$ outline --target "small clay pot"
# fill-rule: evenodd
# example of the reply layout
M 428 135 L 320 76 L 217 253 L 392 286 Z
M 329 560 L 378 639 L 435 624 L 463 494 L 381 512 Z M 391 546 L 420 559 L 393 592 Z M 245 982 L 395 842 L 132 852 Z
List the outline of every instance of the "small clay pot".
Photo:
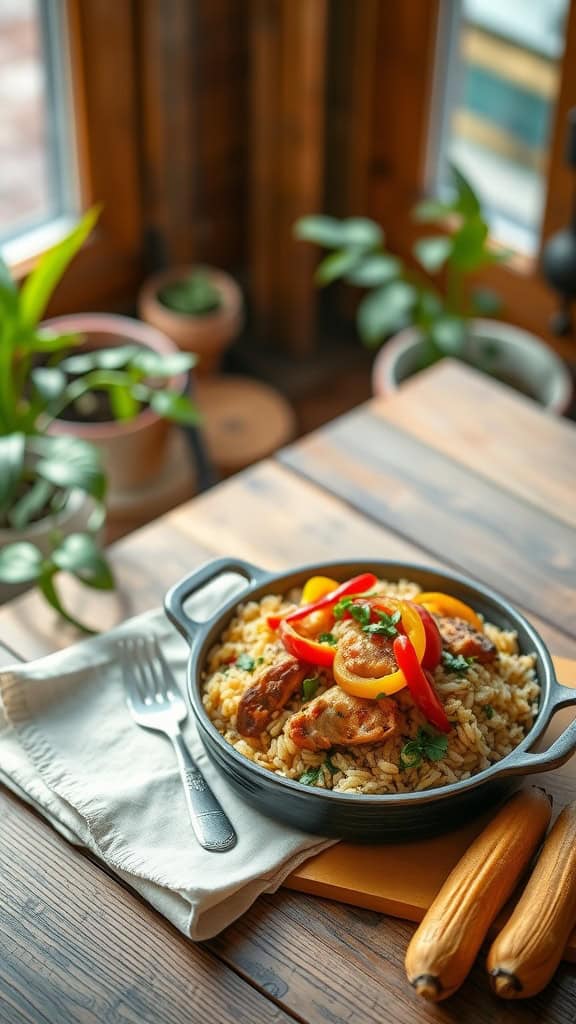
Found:
M 151 276 L 144 284 L 139 294 L 138 309 L 140 318 L 164 333 L 181 349 L 196 354 L 198 360 L 195 370 L 201 374 L 213 373 L 219 368 L 224 351 L 239 333 L 243 320 L 243 299 L 239 286 L 229 274 L 211 267 L 193 267 L 189 266 L 170 269 Z M 200 271 L 207 276 L 220 295 L 221 306 L 213 312 L 195 316 L 173 311 L 159 301 L 158 294 L 163 287 L 181 280 L 196 271 Z
M 146 408 L 130 421 L 72 422 L 57 418 L 49 427 L 49 433 L 64 436 L 75 436 L 93 444 L 99 449 L 107 476 L 110 493 L 123 492 L 142 485 L 159 473 L 164 460 L 167 442 L 171 425 L 150 408 Z M 155 329 L 132 318 L 110 314 L 87 313 L 54 318 L 41 325 L 62 333 L 76 333 L 84 335 L 89 349 L 108 348 L 134 343 L 150 349 L 160 354 L 173 355 L 177 350 L 171 340 Z M 187 383 L 186 374 L 178 374 L 164 383 L 171 389 L 184 392 Z M 82 352 L 81 345 L 74 352 Z

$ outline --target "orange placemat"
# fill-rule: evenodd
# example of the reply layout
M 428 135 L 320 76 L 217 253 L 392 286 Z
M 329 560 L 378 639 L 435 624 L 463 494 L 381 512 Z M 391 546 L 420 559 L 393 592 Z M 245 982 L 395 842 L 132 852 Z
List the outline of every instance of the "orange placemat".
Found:
M 341 842 L 307 861 L 289 876 L 283 885 L 300 891 L 371 909 L 413 921 L 419 921 L 451 869 L 491 815 L 487 814 L 465 827 L 436 838 L 419 842 L 370 846 Z M 542 785 L 553 795 L 555 812 L 576 794 L 576 756 L 557 771 L 530 776 L 530 784 Z M 543 746 L 555 739 L 575 715 L 571 708 L 556 714 L 544 737 Z M 554 658 L 559 681 L 568 686 L 576 687 L 576 662 L 563 658 Z M 576 963 L 576 930 L 566 949 L 565 958 Z

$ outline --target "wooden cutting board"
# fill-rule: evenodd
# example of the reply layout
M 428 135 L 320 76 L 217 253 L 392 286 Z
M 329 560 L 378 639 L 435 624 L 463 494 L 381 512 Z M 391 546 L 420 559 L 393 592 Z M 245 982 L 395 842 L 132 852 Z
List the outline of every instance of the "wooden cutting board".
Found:
M 413 921 L 420 921 L 436 893 L 452 868 L 489 818 L 488 814 L 453 832 L 425 841 L 374 846 L 358 845 L 342 842 L 307 861 L 289 876 L 284 885 L 292 889 L 336 900 Z M 566 802 L 576 798 L 576 756 L 559 770 L 525 777 L 530 784 L 542 785 L 553 796 L 555 816 Z M 569 708 L 555 715 L 541 745 L 543 749 L 561 733 L 574 716 L 574 710 Z M 559 681 L 565 685 L 576 688 L 576 661 L 556 657 L 554 661 Z M 565 951 L 565 959 L 576 963 L 576 929 Z

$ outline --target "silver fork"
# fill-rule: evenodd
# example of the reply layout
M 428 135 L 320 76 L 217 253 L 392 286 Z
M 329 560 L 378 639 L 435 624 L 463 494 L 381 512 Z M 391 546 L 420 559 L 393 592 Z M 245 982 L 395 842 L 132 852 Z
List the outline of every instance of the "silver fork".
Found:
M 187 715 L 187 708 L 157 640 L 140 637 L 119 641 L 119 646 L 128 707 L 136 723 L 142 727 L 164 733 L 173 744 L 185 792 L 190 819 L 198 842 L 205 849 L 216 852 L 226 852 L 236 844 L 237 836 L 228 818 L 213 794 L 185 744 L 180 728 Z

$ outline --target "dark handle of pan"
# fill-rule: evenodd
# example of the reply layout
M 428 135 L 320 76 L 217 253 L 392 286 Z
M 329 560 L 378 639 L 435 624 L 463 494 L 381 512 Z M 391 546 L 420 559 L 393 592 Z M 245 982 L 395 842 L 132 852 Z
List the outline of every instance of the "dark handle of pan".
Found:
M 172 587 L 167 593 L 164 600 L 164 607 L 167 617 L 190 644 L 199 628 L 207 628 L 207 621 L 198 622 L 187 614 L 184 607 L 186 601 L 198 590 L 225 573 L 234 573 L 246 578 L 247 587 L 234 593 L 234 601 L 240 600 L 250 586 L 267 578 L 268 574 L 263 570 L 241 559 L 223 557 L 210 561 Z M 214 613 L 214 617 L 220 613 L 220 607 Z
M 538 752 L 520 750 L 511 754 L 494 774 L 500 777 L 508 775 L 527 774 L 556 769 L 565 763 L 576 751 L 576 717 L 546 750 Z M 555 683 L 552 692 L 552 715 L 564 708 L 576 706 L 576 688 L 572 688 Z

